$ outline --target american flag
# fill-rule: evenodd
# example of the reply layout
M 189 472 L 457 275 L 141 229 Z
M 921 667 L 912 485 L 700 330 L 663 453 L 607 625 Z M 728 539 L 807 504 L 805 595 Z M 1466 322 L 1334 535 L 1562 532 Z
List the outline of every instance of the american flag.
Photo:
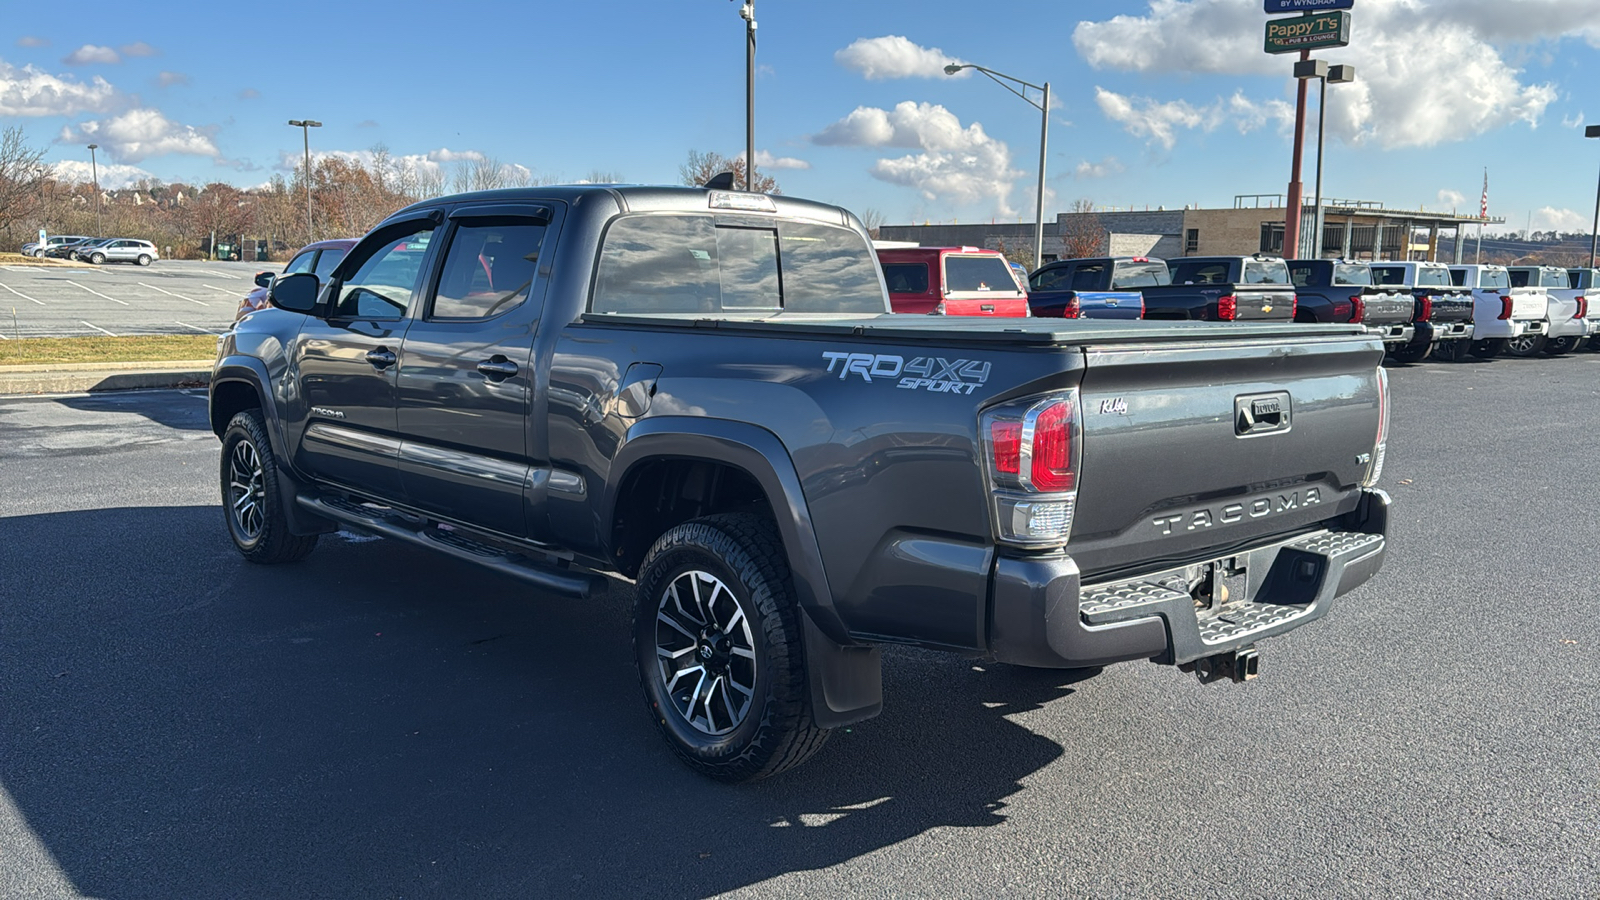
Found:
M 1484 170 L 1484 177 L 1483 190 L 1480 205 L 1480 218 L 1487 218 L 1488 206 L 1488 182 L 1487 169 Z

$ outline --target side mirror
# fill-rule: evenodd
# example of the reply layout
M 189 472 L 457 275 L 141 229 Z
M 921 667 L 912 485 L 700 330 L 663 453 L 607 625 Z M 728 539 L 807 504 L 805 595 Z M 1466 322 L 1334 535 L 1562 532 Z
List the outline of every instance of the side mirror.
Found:
M 254 282 L 257 287 L 265 288 L 270 287 L 273 276 L 272 272 L 260 272 L 255 275 Z
M 318 278 L 313 273 L 297 273 L 278 277 L 268 288 L 267 301 L 274 307 L 297 313 L 310 313 L 316 304 L 320 287 Z

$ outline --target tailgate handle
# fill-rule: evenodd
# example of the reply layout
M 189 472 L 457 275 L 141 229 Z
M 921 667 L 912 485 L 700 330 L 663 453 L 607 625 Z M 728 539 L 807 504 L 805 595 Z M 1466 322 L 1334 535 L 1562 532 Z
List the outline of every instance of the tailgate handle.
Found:
M 1266 394 L 1243 395 L 1236 397 L 1234 417 L 1236 436 L 1249 437 L 1287 432 L 1291 424 L 1291 404 L 1288 392 L 1275 392 Z

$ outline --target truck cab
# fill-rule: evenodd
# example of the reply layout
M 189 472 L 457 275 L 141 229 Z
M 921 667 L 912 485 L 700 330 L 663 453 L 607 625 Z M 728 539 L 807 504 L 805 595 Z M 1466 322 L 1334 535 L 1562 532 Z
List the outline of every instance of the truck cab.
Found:
M 1541 342 L 1549 330 L 1548 313 L 1548 299 L 1543 289 L 1527 287 L 1514 288 L 1509 273 L 1505 266 L 1473 264 L 1449 266 L 1452 284 L 1472 291 L 1474 334 L 1469 353 L 1476 358 L 1487 359 L 1508 350 L 1511 342 L 1516 339 L 1526 346 L 1535 341 Z
M 904 247 L 898 248 L 877 248 L 876 252 L 883 269 L 893 311 L 897 313 L 976 316 L 1022 317 L 1028 316 L 1028 297 L 1003 254 L 997 251 L 973 247 Z
M 1534 288 L 1543 292 L 1547 299 L 1548 333 L 1540 340 L 1533 338 L 1512 341 L 1507 350 L 1514 355 L 1525 356 L 1540 352 L 1550 355 L 1560 355 L 1578 349 L 1587 343 L 1592 333 L 1584 291 L 1572 289 L 1568 272 L 1562 268 L 1551 266 L 1514 266 L 1508 268 L 1512 288 Z

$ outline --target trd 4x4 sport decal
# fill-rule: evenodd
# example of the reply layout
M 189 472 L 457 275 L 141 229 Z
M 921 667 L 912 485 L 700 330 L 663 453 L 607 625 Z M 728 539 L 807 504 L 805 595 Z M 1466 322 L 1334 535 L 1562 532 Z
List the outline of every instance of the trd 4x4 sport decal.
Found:
M 986 383 L 991 371 L 991 364 L 987 361 L 917 357 L 908 362 L 900 355 L 835 352 L 825 352 L 821 355 L 828 363 L 827 372 L 837 372 L 842 381 L 856 374 L 868 383 L 898 379 L 896 388 L 941 393 L 971 394 Z

